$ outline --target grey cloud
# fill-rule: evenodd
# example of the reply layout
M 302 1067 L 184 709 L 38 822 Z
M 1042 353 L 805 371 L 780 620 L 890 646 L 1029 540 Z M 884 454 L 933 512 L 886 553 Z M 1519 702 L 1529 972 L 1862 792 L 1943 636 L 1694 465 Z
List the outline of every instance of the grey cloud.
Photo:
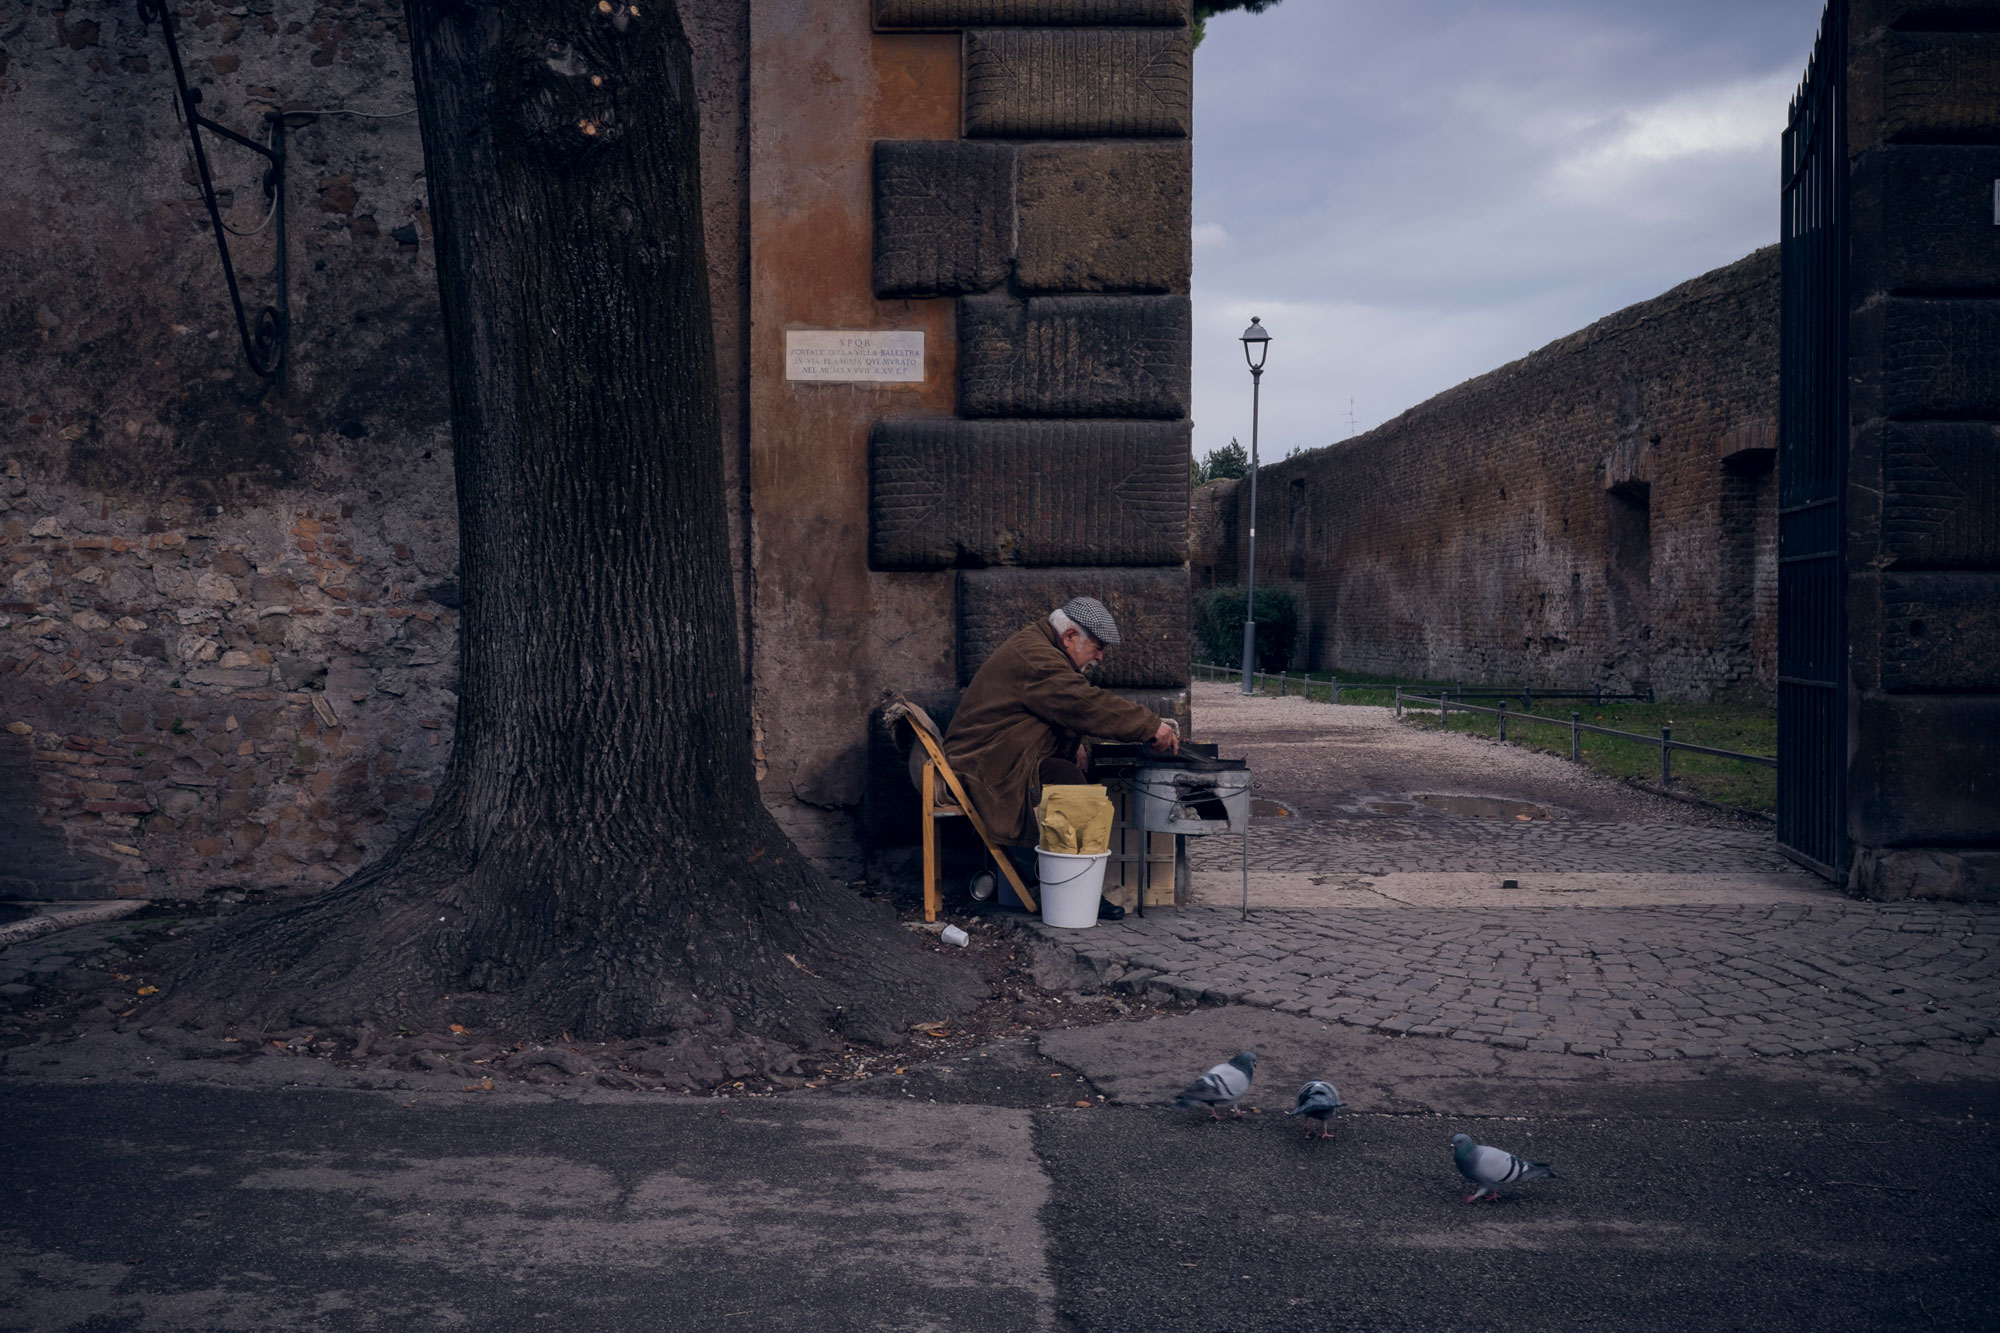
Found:
M 1201 451 L 1248 431 L 1248 382 L 1234 338 L 1249 313 L 1265 313 L 1277 336 L 1264 389 L 1265 454 L 1343 436 L 1349 397 L 1366 426 L 1593 320 L 1776 240 L 1777 127 L 1820 18 L 1815 0 L 1756 3 L 1477 3 L 1430 0 L 1335 3 L 1294 0 L 1262 14 L 1215 18 L 1196 59 L 1195 222 L 1225 229 L 1196 253 L 1196 442 Z

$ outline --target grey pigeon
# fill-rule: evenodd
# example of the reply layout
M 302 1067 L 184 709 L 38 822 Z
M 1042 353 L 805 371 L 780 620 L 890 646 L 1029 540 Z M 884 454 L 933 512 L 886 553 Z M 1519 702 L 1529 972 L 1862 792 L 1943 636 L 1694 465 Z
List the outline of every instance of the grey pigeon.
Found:
M 1236 1104 L 1249 1090 L 1257 1057 L 1253 1052 L 1246 1050 L 1211 1068 L 1191 1085 L 1176 1099 L 1175 1106 L 1185 1108 L 1204 1106 L 1210 1107 L 1211 1119 L 1221 1120 L 1220 1109 L 1226 1109 L 1239 1119 L 1243 1114 Z
M 1295 1107 L 1287 1116 L 1305 1116 L 1319 1123 L 1319 1138 L 1331 1138 L 1330 1131 L 1326 1128 L 1328 1119 L 1333 1112 L 1345 1106 L 1332 1083 L 1322 1080 L 1311 1080 L 1300 1088 Z M 1308 1124 L 1306 1137 L 1313 1138 L 1313 1128 Z
M 1459 1132 L 1451 1137 L 1454 1161 L 1458 1171 L 1478 1188 L 1463 1201 L 1470 1204 L 1486 1196 L 1498 1202 L 1498 1186 L 1521 1181 L 1555 1177 L 1555 1173 L 1546 1165 L 1528 1161 L 1502 1149 L 1478 1144 L 1468 1135 Z

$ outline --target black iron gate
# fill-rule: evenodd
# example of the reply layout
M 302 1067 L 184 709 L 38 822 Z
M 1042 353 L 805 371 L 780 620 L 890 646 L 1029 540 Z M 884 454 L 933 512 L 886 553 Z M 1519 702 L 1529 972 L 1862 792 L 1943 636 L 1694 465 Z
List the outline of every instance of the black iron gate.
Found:
M 1783 137 L 1781 370 L 1778 471 L 1780 513 L 1778 641 L 1778 843 L 1789 856 L 1838 880 L 1846 870 L 1846 646 L 1843 501 L 1848 447 L 1847 337 L 1848 327 L 1846 0 L 1829 0 L 1813 54 Z

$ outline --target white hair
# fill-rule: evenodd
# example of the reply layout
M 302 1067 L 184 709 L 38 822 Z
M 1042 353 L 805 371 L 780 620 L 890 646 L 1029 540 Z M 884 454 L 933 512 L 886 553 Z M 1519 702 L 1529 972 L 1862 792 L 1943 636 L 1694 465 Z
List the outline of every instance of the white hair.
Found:
M 1074 622 L 1061 608 L 1052 611 L 1047 618 L 1049 624 L 1056 634 L 1059 640 L 1071 630 L 1076 630 L 1089 638 L 1088 632 Z

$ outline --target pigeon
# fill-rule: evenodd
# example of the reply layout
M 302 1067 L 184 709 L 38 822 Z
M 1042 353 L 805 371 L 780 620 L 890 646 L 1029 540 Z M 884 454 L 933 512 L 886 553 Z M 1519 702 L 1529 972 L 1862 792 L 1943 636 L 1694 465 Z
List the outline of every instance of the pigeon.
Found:
M 1318 1137 L 1330 1139 L 1331 1135 L 1326 1126 L 1331 1113 L 1345 1106 L 1333 1084 L 1322 1080 L 1311 1080 L 1300 1088 L 1295 1108 L 1286 1114 L 1290 1116 L 1305 1116 L 1320 1123 Z M 1307 1138 L 1313 1137 L 1313 1128 L 1308 1124 Z
M 1468 1135 L 1459 1132 L 1451 1137 L 1454 1161 L 1458 1171 L 1478 1188 L 1463 1201 L 1470 1205 L 1484 1196 L 1498 1202 L 1497 1186 L 1521 1181 L 1555 1177 L 1555 1173 L 1546 1165 L 1528 1161 L 1502 1149 L 1478 1144 Z
M 1204 1105 L 1210 1107 L 1211 1119 L 1220 1120 L 1219 1109 L 1228 1109 L 1234 1117 L 1242 1118 L 1243 1113 L 1236 1104 L 1249 1090 L 1257 1057 L 1253 1051 L 1240 1051 L 1224 1063 L 1214 1066 L 1192 1084 L 1176 1099 L 1175 1106 L 1185 1108 Z

